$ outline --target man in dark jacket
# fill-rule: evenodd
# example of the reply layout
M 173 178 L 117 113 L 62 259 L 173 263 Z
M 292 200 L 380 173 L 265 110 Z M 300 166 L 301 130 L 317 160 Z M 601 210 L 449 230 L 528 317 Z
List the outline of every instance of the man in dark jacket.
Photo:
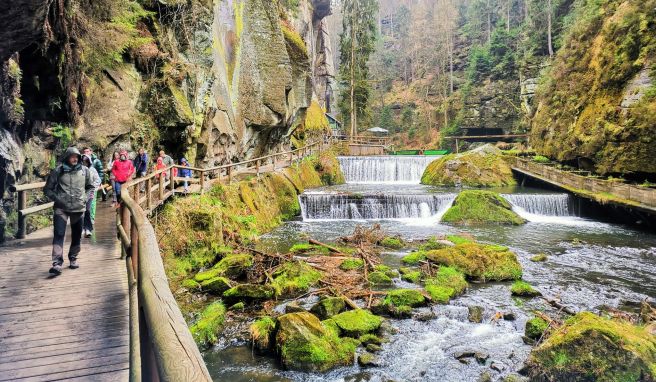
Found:
M 61 164 L 52 171 L 46 183 L 44 190 L 45 195 L 54 202 L 54 231 L 52 257 L 53 265 L 49 272 L 55 275 L 61 274 L 64 261 L 63 256 L 63 248 L 67 222 L 70 218 L 72 233 L 71 243 L 68 255 L 71 269 L 78 269 L 77 258 L 81 249 L 80 245 L 83 226 L 83 218 L 86 208 L 87 197 L 91 192 L 95 191 L 92 178 L 89 169 L 81 165 L 81 152 L 72 146 L 65 153 Z

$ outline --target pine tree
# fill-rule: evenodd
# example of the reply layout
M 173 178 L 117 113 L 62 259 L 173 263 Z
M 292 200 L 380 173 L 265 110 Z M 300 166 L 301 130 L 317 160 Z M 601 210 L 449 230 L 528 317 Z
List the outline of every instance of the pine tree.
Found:
M 343 117 L 350 116 L 349 121 L 351 136 L 357 136 L 358 120 L 366 117 L 371 89 L 368 65 L 369 57 L 374 52 L 378 22 L 378 0 L 343 0 L 343 31 L 340 37 L 340 77 L 342 84 L 340 107 Z

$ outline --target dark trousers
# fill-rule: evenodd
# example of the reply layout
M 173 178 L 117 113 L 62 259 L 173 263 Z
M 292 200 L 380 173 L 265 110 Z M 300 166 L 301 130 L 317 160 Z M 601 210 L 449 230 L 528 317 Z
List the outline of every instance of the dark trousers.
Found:
M 57 264 L 62 265 L 64 261 L 63 256 L 63 248 L 66 232 L 67 222 L 70 218 L 72 233 L 71 242 L 68 256 L 70 260 L 75 260 L 79 255 L 81 248 L 80 244 L 81 240 L 83 225 L 83 212 L 75 213 L 70 213 L 58 208 L 56 208 L 54 212 L 54 217 L 53 221 L 54 225 L 54 231 L 52 257 L 53 265 Z
M 86 206 L 86 210 L 84 214 L 83 228 L 86 230 L 93 231 L 93 227 L 92 210 L 93 199 L 88 199 L 87 202 Z

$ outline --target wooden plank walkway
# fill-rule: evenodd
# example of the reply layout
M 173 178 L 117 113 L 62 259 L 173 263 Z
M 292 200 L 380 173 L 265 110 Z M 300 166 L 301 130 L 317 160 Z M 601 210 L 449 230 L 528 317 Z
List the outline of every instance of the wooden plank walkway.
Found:
M 127 381 L 129 371 L 129 340 L 128 287 L 125 261 L 120 260 L 120 247 L 116 239 L 115 212 L 107 203 L 98 202 L 95 238 L 82 240 L 82 251 L 78 259 L 81 268 L 71 271 L 66 258 L 62 275 L 53 278 L 49 273 L 52 233 L 52 226 L 28 235 L 26 239 L 0 247 L 0 308 L 0 381 L 54 381 L 58 380 L 89 381 Z M 65 243 L 65 256 L 68 249 L 70 236 Z

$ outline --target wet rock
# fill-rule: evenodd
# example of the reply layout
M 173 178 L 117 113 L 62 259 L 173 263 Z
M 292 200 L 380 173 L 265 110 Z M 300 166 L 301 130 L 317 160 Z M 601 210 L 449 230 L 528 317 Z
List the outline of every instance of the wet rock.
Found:
M 202 346 L 208 346 L 217 343 L 219 334 L 220 334 L 225 320 L 226 310 L 225 306 L 220 302 L 215 302 L 205 308 L 198 319 L 190 328 L 192 335 L 197 343 Z
M 442 217 L 442 221 L 459 225 L 472 225 L 489 223 L 503 225 L 520 225 L 526 223 L 526 220 L 522 218 L 513 211 L 511 204 L 497 193 L 488 191 L 470 190 L 460 192 L 452 206 Z
M 372 308 L 376 314 L 381 314 L 388 315 L 399 318 L 410 318 L 412 315 L 412 308 L 422 306 L 427 304 L 427 299 L 419 290 L 411 289 L 397 289 L 389 292 L 383 300 Z
M 357 309 L 355 310 L 347 311 L 334 316 L 331 318 L 335 323 L 346 336 L 357 338 L 365 334 L 378 330 L 384 319 L 371 313 L 370 311 L 362 309 Z
M 275 318 L 266 316 L 259 319 L 249 326 L 249 330 L 253 346 L 257 350 L 261 352 L 265 352 L 273 348 L 276 324 Z
M 361 344 L 366 346 L 367 345 L 371 344 L 380 345 L 382 344 L 383 340 L 382 338 L 373 334 L 366 334 L 358 338 L 358 340 Z
M 227 290 L 223 293 L 223 297 L 227 300 L 232 301 L 240 301 L 265 300 L 273 298 L 275 295 L 275 291 L 270 285 L 246 284 L 240 284 Z
M 366 350 L 372 353 L 375 353 L 380 351 L 381 350 L 382 350 L 381 346 L 376 344 L 371 343 L 371 344 L 366 345 Z
M 464 363 L 463 361 L 467 361 L 468 364 L 468 359 L 474 359 L 478 364 L 484 365 L 489 357 L 489 355 L 483 352 L 476 351 L 472 350 L 464 350 L 466 351 L 461 351 L 454 353 L 453 357 Z
M 272 285 L 278 296 L 291 296 L 300 294 L 308 291 L 311 286 L 315 285 L 322 276 L 321 273 L 304 262 L 298 261 L 300 262 L 288 262 L 283 265 L 272 275 L 274 279 Z
M 412 317 L 418 321 L 423 322 L 431 321 L 437 317 L 434 312 L 423 312 Z
M 246 271 L 253 265 L 253 256 L 246 254 L 233 254 L 225 257 L 212 268 L 208 270 L 196 274 L 195 279 L 198 283 L 219 277 L 226 277 L 232 279 L 240 278 L 245 275 Z
M 504 312 L 503 315 L 503 319 L 507 321 L 515 321 L 516 319 L 516 314 L 513 312 Z
M 294 301 L 292 302 L 291 302 L 285 306 L 285 312 L 288 313 L 294 313 L 305 312 L 307 311 L 296 302 Z
M 532 351 L 526 364 L 529 378 L 542 380 L 597 381 L 650 381 L 656 379 L 656 337 L 648 333 L 645 327 L 636 326 L 624 321 L 617 321 L 601 317 L 589 312 L 581 312 L 566 321 L 564 325 L 552 334 L 539 346 Z
M 226 291 L 232 287 L 230 280 L 224 277 L 217 277 L 201 282 L 200 285 L 201 289 L 206 292 L 217 295 L 222 295 Z
M 369 273 L 368 278 L 369 283 L 374 286 L 377 286 L 392 285 L 393 283 L 392 279 L 387 275 L 383 272 L 377 271 L 375 272 Z
M 549 323 L 543 319 L 539 317 L 535 317 L 527 321 L 525 325 L 525 336 L 532 340 L 539 340 L 547 330 L 549 327 Z
M 517 280 L 511 287 L 511 293 L 513 296 L 526 297 L 534 297 L 541 296 L 541 293 L 533 288 L 530 284 L 520 280 Z
M 353 340 L 339 338 L 325 328 L 316 316 L 308 312 L 281 315 L 278 319 L 278 330 L 275 337 L 277 350 L 281 357 L 282 364 L 286 369 L 313 372 L 324 372 L 338 366 L 349 365 L 353 363 L 356 345 Z
M 358 356 L 358 364 L 363 367 L 376 367 L 380 366 L 380 362 L 376 356 L 370 353 L 364 353 Z
M 330 318 L 338 314 L 345 309 L 346 305 L 344 299 L 340 297 L 329 297 L 322 299 L 312 307 L 310 311 L 316 315 L 323 320 Z
M 548 258 L 546 254 L 542 253 L 540 254 L 538 254 L 530 258 L 530 261 L 535 262 L 544 262 L 548 260 Z
M 464 274 L 455 268 L 452 267 L 442 266 L 435 275 L 429 278 L 424 281 L 426 291 L 434 302 L 444 304 L 448 304 L 451 299 L 463 293 L 468 286 Z
M 501 372 L 505 369 L 505 365 L 502 364 L 497 362 L 492 362 L 490 366 L 490 369 L 495 370 L 493 371 Z
M 395 278 L 399 277 L 399 271 L 395 270 L 388 266 L 383 264 L 379 264 L 374 267 L 374 271 L 376 272 L 380 272 L 384 273 L 387 277 L 391 278 Z
M 479 377 L 477 381 L 480 382 L 492 382 L 492 377 L 489 371 L 484 371 Z
M 483 316 L 484 308 L 480 306 L 472 306 L 468 307 L 468 319 L 470 322 L 477 323 L 481 323 L 483 320 Z

